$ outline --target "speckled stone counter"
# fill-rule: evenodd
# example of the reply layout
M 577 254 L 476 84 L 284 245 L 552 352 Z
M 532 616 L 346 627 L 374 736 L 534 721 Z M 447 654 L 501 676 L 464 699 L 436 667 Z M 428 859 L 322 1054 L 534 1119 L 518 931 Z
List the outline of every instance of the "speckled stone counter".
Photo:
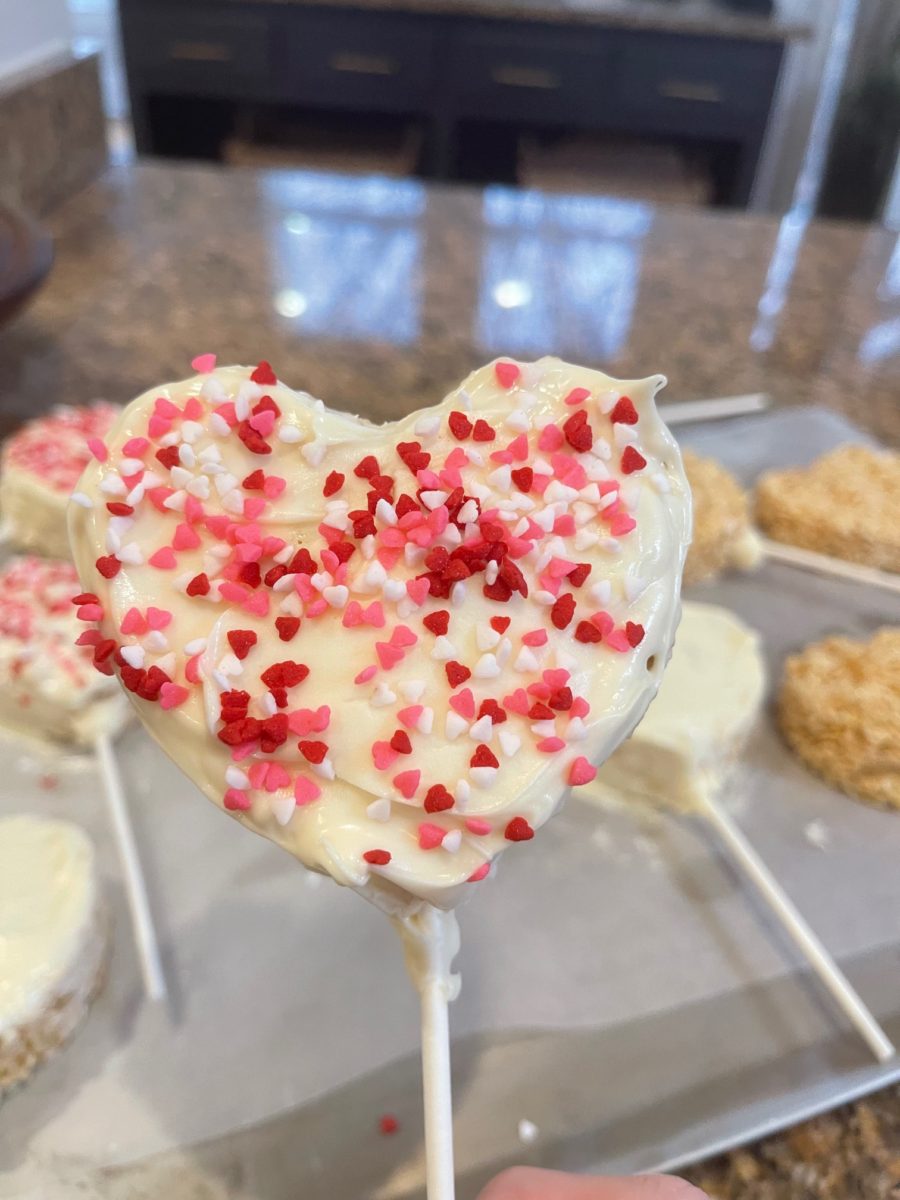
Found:
M 665 209 L 620 200 L 549 197 L 495 188 L 482 193 L 433 189 L 412 181 L 375 181 L 290 173 L 266 174 L 156 165 L 114 170 L 56 213 L 57 263 L 48 285 L 28 311 L 0 334 L 4 381 L 0 433 L 57 401 L 126 400 L 156 381 L 188 374 L 192 355 L 214 349 L 223 361 L 271 360 L 283 378 L 335 404 L 385 419 L 438 399 L 471 368 L 500 352 L 526 358 L 554 352 L 625 376 L 665 370 L 672 400 L 767 390 L 779 404 L 815 402 L 832 406 L 892 444 L 900 444 L 900 244 L 894 234 L 871 228 Z M 900 1186 L 900 1092 L 894 1089 L 690 1172 L 717 1200 L 887 1200 Z

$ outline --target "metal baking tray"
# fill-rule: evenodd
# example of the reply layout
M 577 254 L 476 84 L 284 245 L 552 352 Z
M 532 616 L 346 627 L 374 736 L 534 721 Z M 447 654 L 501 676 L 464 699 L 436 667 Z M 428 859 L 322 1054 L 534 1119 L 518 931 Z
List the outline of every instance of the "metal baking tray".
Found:
M 423 1192 L 417 1005 L 388 922 L 356 896 L 306 873 L 273 845 L 238 832 L 187 783 L 138 728 L 131 728 L 118 744 L 165 954 L 172 999 L 166 1008 L 144 1003 L 96 772 L 88 758 L 54 759 L 20 748 L 6 754 L 0 811 L 37 810 L 68 815 L 97 840 L 114 919 L 115 946 L 107 983 L 78 1037 L 0 1108 L 0 1197 L 119 1199 L 126 1196 L 244 1200 L 412 1200 Z M 575 795 L 526 852 L 504 858 L 497 881 L 461 910 L 463 989 L 451 1012 L 460 1199 L 470 1200 L 497 1169 L 522 1161 L 574 1170 L 632 1171 L 676 1166 L 762 1135 L 900 1078 L 900 1060 L 880 1067 L 833 1007 L 697 819 L 635 810 L 602 811 Z M 900 816 L 867 808 L 825 787 L 785 750 L 767 713 L 725 802 L 896 1042 L 900 1033 Z M 693 590 L 696 597 L 728 605 L 763 632 L 773 688 L 785 654 L 836 629 L 863 635 L 900 618 L 899 598 L 769 564 L 758 573 Z M 842 441 L 865 439 L 841 418 L 820 409 L 793 409 L 678 431 L 683 442 L 723 460 L 748 484 L 766 467 L 809 460 Z M 394 1137 L 380 1136 L 377 1118 L 388 1111 L 401 1122 Z M 523 1118 L 538 1128 L 528 1145 L 518 1135 Z

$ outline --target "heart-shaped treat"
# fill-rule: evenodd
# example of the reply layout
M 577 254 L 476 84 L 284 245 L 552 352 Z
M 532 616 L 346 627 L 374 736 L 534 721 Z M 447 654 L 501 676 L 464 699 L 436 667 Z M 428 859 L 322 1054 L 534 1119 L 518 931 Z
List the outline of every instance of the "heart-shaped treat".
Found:
M 625 382 L 546 358 L 529 366 L 501 360 L 476 372 L 441 404 L 382 427 L 334 410 L 278 382 L 269 365 L 223 368 L 147 392 L 128 407 L 82 478 L 69 529 L 82 583 L 102 611 L 103 646 L 117 647 L 99 666 L 117 672 L 154 737 L 210 799 L 305 862 L 394 911 L 408 911 L 425 901 L 450 908 L 511 843 L 528 841 L 556 809 L 569 786 L 590 781 L 598 764 L 631 732 L 658 687 L 677 625 L 681 573 L 690 527 L 690 500 L 677 448 L 652 402 L 663 377 Z

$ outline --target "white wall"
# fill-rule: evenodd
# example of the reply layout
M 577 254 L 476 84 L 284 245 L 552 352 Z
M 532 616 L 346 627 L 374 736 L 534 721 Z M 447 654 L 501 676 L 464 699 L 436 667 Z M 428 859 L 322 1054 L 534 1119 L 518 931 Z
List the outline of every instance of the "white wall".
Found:
M 0 0 L 0 79 L 33 66 L 67 49 L 70 43 L 70 26 L 66 0 Z

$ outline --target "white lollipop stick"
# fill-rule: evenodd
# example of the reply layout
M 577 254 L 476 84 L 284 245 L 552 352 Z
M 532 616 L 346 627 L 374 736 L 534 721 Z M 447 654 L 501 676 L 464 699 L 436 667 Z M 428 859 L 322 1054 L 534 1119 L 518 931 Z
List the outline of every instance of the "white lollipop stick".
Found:
M 668 425 L 720 419 L 766 411 L 771 405 L 771 397 L 763 392 L 729 397 L 723 397 L 676 403 L 665 403 L 660 405 L 660 413 Z
M 420 996 L 426 1166 L 427 1200 L 454 1200 L 455 1186 L 451 1076 L 448 1006 L 458 990 L 458 979 L 451 971 L 452 961 L 459 947 L 459 931 L 454 915 L 427 904 L 410 916 L 398 918 L 395 923 L 403 942 L 408 972 Z
M 95 742 L 95 752 L 122 865 L 127 896 L 146 994 L 152 1001 L 163 1001 L 167 992 L 156 933 L 125 794 L 111 742 L 107 736 L 99 735 Z
M 760 537 L 761 548 L 766 557 L 774 561 L 817 573 L 837 577 L 900 594 L 900 574 L 885 571 L 859 564 L 849 562 L 802 548 Z
M 862 999 L 737 825 L 711 796 L 706 796 L 701 812 L 715 829 L 734 859 L 768 905 L 794 943 L 805 957 L 825 987 L 865 1041 L 878 1061 L 885 1062 L 896 1054 L 895 1048 Z

